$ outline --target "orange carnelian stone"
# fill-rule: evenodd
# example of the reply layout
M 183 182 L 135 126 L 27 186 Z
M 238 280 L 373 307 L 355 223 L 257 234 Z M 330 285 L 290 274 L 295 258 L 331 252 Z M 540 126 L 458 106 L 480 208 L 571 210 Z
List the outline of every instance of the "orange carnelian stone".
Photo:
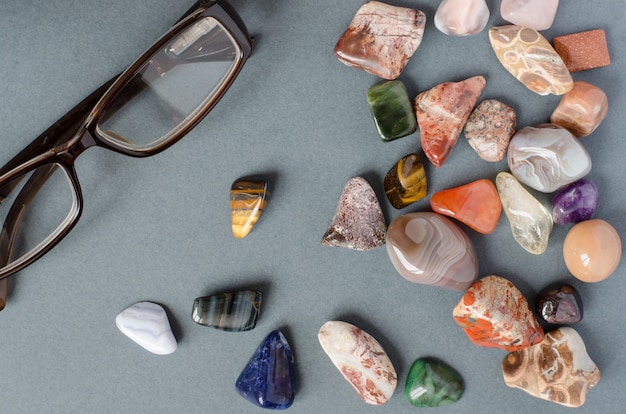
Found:
M 431 198 L 430 203 L 433 211 L 456 219 L 478 232 L 485 234 L 493 232 L 500 218 L 502 206 L 495 186 L 489 179 L 481 179 L 465 185 L 435 193 Z

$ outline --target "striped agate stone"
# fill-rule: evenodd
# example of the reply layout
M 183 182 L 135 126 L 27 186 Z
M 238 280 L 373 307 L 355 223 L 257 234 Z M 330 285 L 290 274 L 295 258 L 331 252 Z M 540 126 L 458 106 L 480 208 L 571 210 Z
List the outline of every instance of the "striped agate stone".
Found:
M 193 303 L 192 316 L 192 320 L 198 324 L 207 326 L 226 331 L 247 331 L 253 329 L 256 325 L 261 305 L 262 293 L 254 290 L 241 290 L 243 291 L 226 292 L 214 295 L 196 298 Z
M 267 200 L 270 194 L 268 181 L 264 180 L 246 179 L 241 179 L 234 182 L 231 187 L 230 196 L 232 227 L 233 235 L 237 238 L 243 238 L 247 236 L 258 221 L 266 206 Z

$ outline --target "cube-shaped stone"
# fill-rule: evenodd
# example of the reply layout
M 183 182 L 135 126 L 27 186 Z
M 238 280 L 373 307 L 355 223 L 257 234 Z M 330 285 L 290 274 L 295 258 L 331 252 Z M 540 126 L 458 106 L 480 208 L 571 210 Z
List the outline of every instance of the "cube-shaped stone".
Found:
M 606 116 L 608 109 L 608 100 L 606 95 L 602 89 L 583 81 L 576 81 L 572 90 L 564 95 L 552 114 L 550 120 L 551 123 L 556 124 L 567 129 L 576 136 L 580 138 L 590 135 L 600 124 Z
M 554 48 L 563 60 L 568 70 L 573 72 L 591 69 L 610 65 L 610 57 L 608 49 L 604 30 L 600 29 L 593 30 L 566 35 L 560 36 L 553 38 L 553 42 Z
M 334 51 L 339 60 L 349 66 L 359 68 L 383 79 L 392 80 L 399 76 L 407 63 L 421 43 L 426 21 L 426 15 L 421 11 L 403 7 L 394 6 L 376 1 L 369 1 L 361 6 L 348 27 L 336 45 Z
M 392 80 L 380 83 L 369 88 L 367 92 L 367 100 L 375 122 L 378 131 L 383 141 L 389 141 L 409 135 L 416 131 L 417 127 L 417 123 L 412 104 L 405 86 L 400 80 Z

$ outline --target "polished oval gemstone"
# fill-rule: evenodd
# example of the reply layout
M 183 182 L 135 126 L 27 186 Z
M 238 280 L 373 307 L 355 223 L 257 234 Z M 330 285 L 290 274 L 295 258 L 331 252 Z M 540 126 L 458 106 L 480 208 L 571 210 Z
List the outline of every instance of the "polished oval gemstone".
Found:
M 493 232 L 499 220 L 502 208 L 496 187 L 489 179 L 481 179 L 462 186 L 438 192 L 431 197 L 430 204 L 434 212 L 455 218 L 480 233 L 487 234 Z
M 509 168 L 514 176 L 521 182 L 536 190 L 546 193 L 552 192 L 584 177 L 591 171 L 592 163 L 591 158 L 580 141 L 564 128 L 551 124 L 542 124 L 534 127 L 526 127 L 518 131 L 513 137 L 510 142 L 507 156 Z
M 404 393 L 405 397 L 410 404 L 417 407 L 433 407 L 444 406 L 453 404 L 459 400 L 464 390 L 464 384 L 462 378 L 456 371 L 446 364 L 433 358 L 422 358 L 415 361 L 412 365 L 408 373 L 405 385 Z
M 555 194 L 552 200 L 552 213 L 554 222 L 558 225 L 565 225 L 591 219 L 595 213 L 599 202 L 599 195 L 596 186 L 590 180 L 581 179 L 565 187 Z
M 478 265 L 475 250 L 471 241 L 465 233 L 449 219 L 439 214 L 427 212 L 403 214 L 393 220 L 388 229 L 387 238 L 387 251 L 391 261 L 401 276 L 412 282 L 435 286 L 462 291 L 471 285 L 478 275 Z
M 502 371 L 506 385 L 513 388 L 518 388 L 537 398 L 550 401 L 568 407 L 580 407 L 585 403 L 588 390 L 599 383 L 601 376 L 597 366 L 588 354 L 582 338 L 572 327 L 562 327 L 546 334 L 542 342 L 529 348 L 510 353 L 502 360 Z
M 194 301 L 192 311 L 192 320 L 198 324 L 207 326 L 226 331 L 245 331 L 253 329 L 256 325 L 261 305 L 262 293 L 254 290 L 242 290 L 244 291 L 226 292 L 214 295 L 196 298 Z
M 573 80 L 570 73 L 562 59 L 556 52 L 548 40 L 535 30 L 529 27 L 512 25 L 489 28 L 489 37 L 492 47 L 500 63 L 516 78 L 529 89 L 538 94 L 543 95 L 553 94 L 561 95 L 571 90 L 573 86 Z
M 384 179 L 384 187 L 385 193 L 393 207 L 397 209 L 403 208 L 425 197 L 427 193 L 427 181 L 425 169 L 418 154 L 409 154 L 401 159 L 389 170 Z
M 553 221 L 551 213 L 518 182 L 513 175 L 506 172 L 500 172 L 496 178 L 496 186 L 505 213 L 509 221 L 511 230 L 515 241 L 527 251 L 533 254 L 542 254 L 547 248 L 550 234 L 553 228 Z
M 259 346 L 250 360 L 236 381 L 236 391 L 244 398 L 258 407 L 270 409 L 285 409 L 291 406 L 295 397 L 295 377 L 294 358 L 288 341 L 281 331 L 276 330 L 271 332 Z
M 583 317 L 583 308 L 582 299 L 579 293 L 573 286 L 566 284 L 555 284 L 547 287 L 541 290 L 537 297 L 535 304 L 535 309 L 539 318 L 548 323 L 553 324 L 572 324 L 580 322 Z
M 559 0 L 502 0 L 500 10 L 502 18 L 514 24 L 529 27 L 538 30 L 545 30 L 550 28 L 554 21 L 559 3 Z
M 485 27 L 489 19 L 490 13 L 485 0 L 443 0 L 438 7 L 434 17 L 434 21 L 436 28 L 447 35 L 458 36 L 464 36 L 476 34 L 482 31 Z
M 510 351 L 523 349 L 540 342 L 544 336 L 543 329 L 536 319 L 527 301 L 521 292 L 508 280 L 502 277 L 491 275 L 483 278 L 475 282 L 467 291 L 454 309 L 453 314 L 454 319 L 464 330 L 471 342 L 479 346 L 498 348 Z
M 599 282 L 611 276 L 617 268 L 620 262 L 622 253 L 621 239 L 614 227 L 604 220 L 598 219 L 592 219 L 575 224 L 566 235 L 563 246 L 563 252 L 565 263 L 570 273 L 583 282 Z
M 342 375 L 353 387 L 361 398 L 368 404 L 379 405 L 386 403 L 393 394 L 397 385 L 397 375 L 392 363 L 384 349 L 376 339 L 360 328 L 348 323 L 340 321 L 329 321 L 322 326 L 318 333 L 319 342 L 325 352 Z
M 151 302 L 138 302 L 119 313 L 115 320 L 116 325 L 121 332 L 136 343 L 148 351 L 158 355 L 167 355 L 173 353 L 177 348 L 177 342 L 172 332 L 168 317 L 164 309 L 161 305 Z
M 517 117 L 515 111 L 507 105 L 495 99 L 487 99 L 480 102 L 472 112 L 467 121 L 464 128 L 464 135 L 470 145 L 483 160 L 490 162 L 497 162 L 503 159 L 506 153 L 510 140 L 516 131 Z
M 382 82 L 369 88 L 367 92 L 367 100 L 377 128 L 380 136 L 383 141 L 391 141 L 409 135 L 416 131 L 417 127 L 417 123 L 412 104 L 405 86 L 400 80 L 391 80 Z
M 608 98 L 602 89 L 583 81 L 575 81 L 573 89 L 564 95 L 550 117 L 550 122 L 565 128 L 579 138 L 585 137 L 594 132 L 604 119 L 608 111 Z

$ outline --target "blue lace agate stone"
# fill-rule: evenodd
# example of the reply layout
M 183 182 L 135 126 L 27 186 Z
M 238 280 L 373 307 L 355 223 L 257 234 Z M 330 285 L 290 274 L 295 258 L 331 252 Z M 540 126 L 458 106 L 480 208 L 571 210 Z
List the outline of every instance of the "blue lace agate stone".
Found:
M 282 410 L 290 407 L 293 402 L 295 394 L 295 383 L 294 360 L 290 347 L 284 335 L 276 329 L 268 335 L 258 348 L 236 381 L 236 390 L 243 397 L 254 404 L 262 408 Z

